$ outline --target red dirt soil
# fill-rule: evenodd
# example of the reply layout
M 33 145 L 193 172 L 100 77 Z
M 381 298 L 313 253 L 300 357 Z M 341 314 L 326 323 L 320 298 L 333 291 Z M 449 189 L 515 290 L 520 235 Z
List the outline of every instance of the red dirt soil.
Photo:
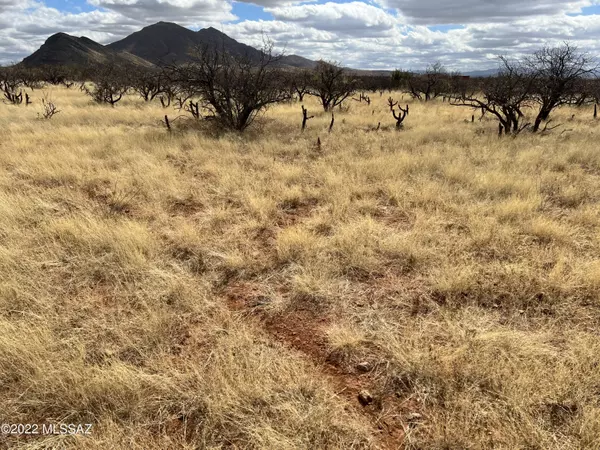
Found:
M 334 386 L 337 394 L 347 400 L 349 406 L 368 419 L 374 428 L 377 439 L 376 445 L 383 450 L 402 448 L 405 435 L 405 425 L 399 418 L 400 414 L 385 414 L 389 411 L 399 412 L 398 401 L 394 396 L 386 395 L 381 398 L 375 398 L 371 404 L 364 406 L 357 400 L 361 391 L 376 392 L 376 381 L 372 373 L 353 373 L 342 367 L 330 356 L 324 330 L 330 323 L 330 318 L 307 309 L 296 309 L 274 315 L 267 314 L 259 308 L 264 297 L 258 284 L 248 282 L 231 282 L 222 292 L 228 306 L 232 311 L 254 317 L 258 320 L 264 330 L 276 341 L 301 353 L 313 363 Z

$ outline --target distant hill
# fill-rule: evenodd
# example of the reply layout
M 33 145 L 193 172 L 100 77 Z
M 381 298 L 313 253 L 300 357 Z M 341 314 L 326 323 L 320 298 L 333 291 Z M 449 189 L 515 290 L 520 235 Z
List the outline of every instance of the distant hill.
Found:
M 76 37 L 63 33 L 57 33 L 47 39 L 45 43 L 34 53 L 23 60 L 22 64 L 28 67 L 35 67 L 47 65 L 71 65 L 75 66 L 91 63 L 105 63 L 111 60 L 121 61 L 125 63 L 143 66 L 151 66 L 152 64 L 145 60 L 126 52 L 118 52 L 104 46 L 85 37 Z
M 254 60 L 258 60 L 261 54 L 259 50 L 235 40 L 223 33 L 212 27 L 195 32 L 177 24 L 166 22 L 159 22 L 143 29 L 121 40 L 107 46 L 115 51 L 125 51 L 156 64 L 165 63 L 179 63 L 191 60 L 190 53 L 196 46 L 211 45 L 222 46 L 228 53 L 240 56 L 246 56 Z M 287 66 L 296 67 L 312 67 L 315 63 L 310 60 L 294 55 L 283 57 L 280 63 Z
M 286 65 L 291 67 L 302 68 L 312 68 L 316 66 L 316 61 L 311 60 L 297 55 L 289 55 L 291 56 L 286 56 L 282 59 L 282 63 Z
M 353 74 L 359 76 L 383 76 L 388 77 L 392 75 L 393 71 L 389 70 L 362 70 L 347 68 L 348 71 Z M 488 77 L 492 77 L 498 74 L 498 69 L 489 69 L 485 70 L 461 72 L 459 73 L 464 76 L 468 76 L 473 78 Z M 426 72 L 417 70 L 412 73 L 418 74 L 422 74 Z
M 191 48 L 198 44 L 197 33 L 184 27 L 172 23 L 160 22 L 159 23 L 146 27 L 139 31 L 132 34 L 121 40 L 108 45 L 109 48 L 115 51 L 124 51 L 128 52 L 155 64 L 160 62 L 169 63 L 179 63 L 189 59 L 188 53 Z
M 478 71 L 467 72 L 463 75 L 465 75 L 473 77 L 492 77 L 497 75 L 499 71 L 498 67 L 495 69 L 480 70 Z
M 147 66 L 187 62 L 191 59 L 190 53 L 196 46 L 209 45 L 220 45 L 231 54 L 248 57 L 257 61 L 261 54 L 259 50 L 235 40 L 212 27 L 195 32 L 174 23 L 158 22 L 128 36 L 120 41 L 104 46 L 85 37 L 75 37 L 61 32 L 50 37 L 39 50 L 23 60 L 23 65 L 32 67 L 46 65 L 81 65 L 89 63 L 102 63 L 112 59 L 122 60 L 133 64 Z M 316 62 L 294 55 L 283 57 L 279 63 L 284 66 L 300 68 L 309 68 L 314 66 Z

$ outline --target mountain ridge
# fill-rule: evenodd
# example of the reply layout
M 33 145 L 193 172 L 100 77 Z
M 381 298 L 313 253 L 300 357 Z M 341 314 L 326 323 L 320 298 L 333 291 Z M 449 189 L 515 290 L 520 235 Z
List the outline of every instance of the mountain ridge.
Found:
M 132 64 L 142 66 L 153 66 L 149 62 L 127 52 L 118 52 L 108 48 L 84 36 L 80 37 L 71 36 L 65 33 L 56 33 L 48 38 L 42 46 L 35 52 L 23 60 L 21 64 L 28 67 L 33 67 L 45 65 L 81 65 L 91 63 L 105 63 L 111 60 L 120 62 L 126 64 Z
M 194 31 L 174 23 L 161 21 L 143 28 L 118 41 L 105 45 L 100 44 L 84 36 L 77 37 L 61 32 L 50 36 L 38 50 L 23 60 L 21 64 L 30 67 L 49 65 L 83 65 L 89 63 L 102 63 L 110 60 L 114 60 L 142 66 L 154 66 L 164 64 L 183 63 L 191 60 L 190 50 L 198 46 L 217 44 L 222 45 L 227 52 L 239 56 L 247 56 L 254 60 L 260 59 L 261 51 L 246 44 L 241 43 L 212 27 Z M 315 66 L 315 62 L 297 55 L 289 55 L 281 58 L 278 64 L 296 68 L 309 68 Z

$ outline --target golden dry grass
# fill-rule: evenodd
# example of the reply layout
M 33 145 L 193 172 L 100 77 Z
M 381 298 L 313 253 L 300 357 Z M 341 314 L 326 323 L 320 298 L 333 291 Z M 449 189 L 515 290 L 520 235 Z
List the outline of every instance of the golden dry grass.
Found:
M 94 105 L 79 90 L 49 89 L 61 112 L 50 121 L 37 120 L 38 106 L 0 108 L 0 423 L 94 423 L 92 436 L 0 436 L 0 444 L 8 448 L 239 448 L 600 449 L 600 155 L 597 124 L 588 109 L 562 109 L 554 118 L 565 125 L 549 134 L 497 139 L 495 121 L 470 122 L 471 112 L 441 103 L 413 104 L 404 131 L 396 132 L 384 98 L 375 97 L 371 107 L 353 101 L 349 112 L 338 113 L 332 134 L 326 132 L 329 120 L 311 99 L 305 103 L 316 116 L 301 135 L 299 104 L 274 106 L 246 135 L 215 135 L 177 122 L 170 136 L 159 122 L 166 110 L 130 97 L 113 108 Z M 365 388 L 375 401 L 363 408 L 355 398 Z

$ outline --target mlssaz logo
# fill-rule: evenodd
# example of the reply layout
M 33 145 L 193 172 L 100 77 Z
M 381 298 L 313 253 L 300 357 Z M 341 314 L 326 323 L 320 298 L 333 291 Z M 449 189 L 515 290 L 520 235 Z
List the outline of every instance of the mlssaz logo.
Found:
M 92 424 L 44 424 L 42 427 L 42 434 L 65 435 L 92 435 Z

